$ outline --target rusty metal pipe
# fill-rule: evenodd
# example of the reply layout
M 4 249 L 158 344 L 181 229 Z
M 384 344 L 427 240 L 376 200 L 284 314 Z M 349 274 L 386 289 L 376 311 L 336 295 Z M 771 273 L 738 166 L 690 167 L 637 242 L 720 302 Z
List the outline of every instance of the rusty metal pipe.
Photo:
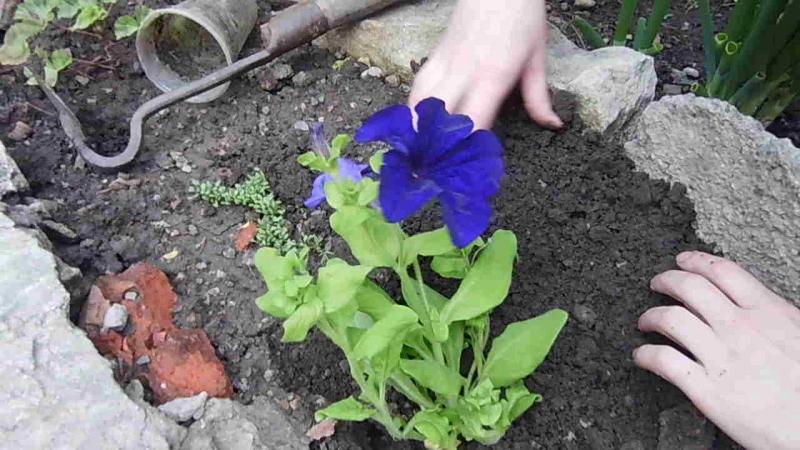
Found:
M 317 0 L 299 3 L 281 11 L 261 27 L 263 50 L 169 92 L 160 95 L 146 102 L 135 111 L 130 121 L 130 136 L 126 148 L 120 153 L 110 156 L 101 155 L 88 146 L 80 122 L 63 100 L 49 87 L 39 79 L 39 85 L 58 112 L 60 122 L 65 133 L 87 163 L 102 169 L 115 169 L 130 163 L 136 157 L 143 143 L 143 127 L 145 120 L 157 112 L 173 104 L 207 91 L 228 81 L 232 78 L 264 64 L 291 50 L 311 41 L 333 28 L 353 22 L 398 2 L 400 0 Z

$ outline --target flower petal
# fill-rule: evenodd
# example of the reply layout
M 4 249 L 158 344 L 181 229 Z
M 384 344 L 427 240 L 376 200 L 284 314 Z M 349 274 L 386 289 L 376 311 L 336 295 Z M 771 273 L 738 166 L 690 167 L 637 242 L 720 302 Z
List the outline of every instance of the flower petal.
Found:
M 330 175 L 326 173 L 318 175 L 313 183 L 312 192 L 309 198 L 305 200 L 304 205 L 308 208 L 315 208 L 319 206 L 326 198 L 324 188 L 325 184 L 333 178 Z
M 440 190 L 432 180 L 416 178 L 412 171 L 410 162 L 407 155 L 397 150 L 393 150 L 384 155 L 383 164 L 381 168 L 379 200 L 385 218 L 392 223 L 396 223 L 410 216 L 421 208 L 438 194 Z
M 395 149 L 407 153 L 414 143 L 416 136 L 412 123 L 412 118 L 411 111 L 406 105 L 395 105 L 382 110 L 374 114 L 364 122 L 355 135 L 355 140 L 359 143 L 367 143 L 377 141 L 384 142 L 392 146 Z
M 460 142 L 469 136 L 473 128 L 473 121 L 467 115 L 452 115 L 448 113 L 442 100 L 432 97 L 419 102 L 415 109 L 418 116 L 417 126 L 418 132 L 416 143 L 412 151 L 420 152 L 417 156 L 420 162 L 426 166 L 435 164 Z
M 346 178 L 356 183 L 360 182 L 363 178 L 364 170 L 369 166 L 366 164 L 360 164 L 348 158 L 338 158 L 337 163 L 338 175 L 342 178 Z
M 434 167 L 429 170 L 430 176 L 442 190 L 460 194 L 473 198 L 486 198 L 494 195 L 498 192 L 504 171 L 504 166 L 502 152 L 502 146 L 494 133 L 486 130 L 478 130 L 460 143 L 450 152 Z
M 443 220 L 449 230 L 452 241 L 459 249 L 467 246 L 484 233 L 488 227 L 492 213 L 490 202 L 488 198 L 471 198 L 457 193 L 445 192 L 439 196 L 443 212 Z
M 324 131 L 324 126 L 322 122 L 313 122 L 310 127 L 310 138 L 312 150 L 326 158 L 330 157 L 330 148 L 325 138 Z

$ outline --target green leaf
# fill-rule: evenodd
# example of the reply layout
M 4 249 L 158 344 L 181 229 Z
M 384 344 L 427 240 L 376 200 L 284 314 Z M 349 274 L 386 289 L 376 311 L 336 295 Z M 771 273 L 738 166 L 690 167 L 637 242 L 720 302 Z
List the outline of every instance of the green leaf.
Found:
M 408 238 L 403 242 L 402 253 L 402 261 L 406 266 L 413 263 L 418 256 L 435 256 L 445 254 L 457 248 L 452 243 L 449 231 L 445 228 L 440 228 L 436 230 L 417 234 Z
M 282 338 L 282 342 L 300 342 L 305 339 L 310 329 L 316 324 L 323 312 L 323 305 L 318 299 L 312 301 L 301 305 L 283 322 L 284 333 Z
M 57 17 L 61 19 L 71 19 L 77 15 L 81 7 L 78 0 L 60 0 L 58 6 Z
M 292 254 L 285 256 L 281 256 L 277 249 L 271 248 L 260 248 L 257 252 L 254 258 L 254 262 L 257 269 L 266 282 L 268 287 L 272 289 L 278 286 L 283 286 L 283 282 L 293 277 L 295 273 L 297 258 Z
M 144 5 L 137 5 L 134 11 L 134 16 L 140 25 L 150 13 L 151 9 Z
M 399 305 L 393 305 L 385 316 L 379 320 L 368 330 L 364 334 L 354 347 L 352 357 L 356 359 L 361 359 L 370 358 L 376 355 L 388 347 L 391 342 L 402 339 L 406 332 L 418 323 L 418 316 L 413 310 L 407 307 Z
M 531 374 L 541 363 L 549 352 L 559 333 L 568 319 L 568 315 L 564 310 L 554 309 L 532 319 L 511 324 L 494 340 L 480 378 L 491 380 L 492 384 L 497 387 L 506 386 Z
M 403 237 L 402 232 L 396 224 L 389 224 L 380 216 L 378 212 L 366 207 L 344 207 L 331 215 L 330 222 L 332 229 L 347 242 L 352 253 L 362 264 L 374 267 L 393 267 L 398 256 Z
M 368 266 L 352 266 L 340 259 L 330 259 L 324 268 L 319 269 L 317 280 L 318 295 L 325 307 L 325 312 L 330 313 L 335 312 L 351 302 L 359 289 L 362 285 L 367 275 L 373 269 Z
M 447 363 L 450 367 L 461 368 L 461 359 L 464 348 L 464 326 L 462 322 L 456 322 L 449 325 L 448 330 L 448 337 L 443 346 L 444 353 Z
M 431 262 L 431 269 L 439 275 L 445 278 L 456 279 L 462 279 L 466 276 L 467 268 L 467 263 L 462 255 L 454 255 L 448 254 L 434 257 Z
M 339 134 L 332 139 L 330 147 L 331 158 L 338 158 L 342 154 L 344 149 L 353 141 L 350 135 L 344 134 Z
M 379 191 L 379 183 L 369 178 L 365 178 L 360 182 L 359 187 L 360 189 L 357 200 L 357 204 L 360 206 L 369 206 L 377 199 Z
M 441 363 L 434 361 L 401 359 L 399 363 L 400 369 L 412 378 L 420 385 L 429 389 L 439 394 L 447 396 L 457 396 L 464 384 L 464 380 L 460 375 Z
M 324 184 L 324 190 L 326 198 L 327 203 L 333 208 L 339 210 L 346 206 L 345 200 L 346 198 L 342 188 L 343 188 L 342 184 L 337 182 L 328 182 Z
M 257 306 L 263 311 L 277 318 L 284 319 L 290 316 L 297 308 L 297 301 L 290 298 L 283 293 L 276 290 L 272 290 L 259 297 L 256 301 Z
M 115 36 L 115 39 L 119 40 L 133 35 L 139 30 L 140 24 L 134 16 L 120 16 L 115 22 L 113 27 Z
M 48 86 L 53 87 L 56 85 L 58 78 L 58 73 L 70 65 L 73 61 L 72 55 L 70 49 L 60 49 L 52 52 L 45 59 L 44 74 L 45 72 L 45 82 Z
M 327 171 L 329 167 L 327 161 L 321 156 L 317 153 L 313 151 L 309 151 L 304 153 L 297 158 L 298 163 L 302 166 L 316 171 L 323 172 Z
M 505 428 L 509 427 L 512 423 L 515 420 L 536 403 L 542 400 L 541 395 L 529 392 L 522 381 L 518 381 L 506 389 L 505 394 L 505 398 L 502 403 L 504 407 L 503 416 L 500 424 Z
M 20 22 L 26 22 L 38 25 L 43 29 L 47 24 L 53 20 L 54 16 L 53 12 L 60 0 L 27 0 L 20 4 L 17 8 L 14 15 L 14 20 Z
M 315 420 L 319 422 L 325 419 L 329 419 L 350 421 L 355 421 L 359 422 L 369 419 L 373 415 L 375 411 L 352 397 L 348 397 L 315 412 Z
M 0 64 L 7 65 L 18 65 L 27 61 L 31 53 L 27 40 L 39 33 L 44 27 L 35 24 L 23 22 L 19 22 L 11 26 L 7 31 L 5 35 L 3 44 L 0 48 Z
M 370 280 L 368 280 L 360 286 L 355 296 L 358 307 L 358 310 L 370 316 L 375 321 L 382 319 L 391 311 L 391 307 L 395 304 L 383 289 Z
M 379 150 L 371 156 L 369 160 L 369 164 L 371 169 L 375 174 L 379 174 L 383 163 L 383 157 L 387 150 Z
M 440 412 L 433 410 L 421 410 L 415 414 L 410 423 L 414 424 L 414 429 L 422 435 L 425 439 L 425 447 L 429 449 L 454 449 L 458 447 L 459 442 L 449 419 Z
M 88 28 L 97 22 L 106 18 L 107 16 L 107 11 L 102 7 L 98 5 L 92 5 L 83 7 L 76 17 L 74 25 L 72 26 L 72 30 L 83 30 Z
M 511 231 L 499 230 L 494 233 L 490 242 L 482 252 L 474 266 L 465 277 L 457 291 L 442 311 L 442 318 L 446 323 L 473 318 L 485 313 L 502 303 L 508 293 L 511 281 L 513 266 L 517 251 L 517 243 L 515 235 Z

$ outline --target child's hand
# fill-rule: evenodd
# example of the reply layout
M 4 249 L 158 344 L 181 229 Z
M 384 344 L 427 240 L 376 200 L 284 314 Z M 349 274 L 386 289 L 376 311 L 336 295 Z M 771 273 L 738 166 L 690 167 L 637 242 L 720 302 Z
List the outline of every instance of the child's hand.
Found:
M 563 124 L 552 108 L 546 83 L 545 52 L 547 26 L 544 0 L 461 0 L 455 10 L 450 25 L 430 58 L 416 77 L 408 104 L 415 105 L 422 99 L 433 96 L 444 100 L 448 111 L 470 115 L 477 128 L 490 128 L 505 98 L 519 80 L 526 108 L 531 116 L 539 125 L 557 129 Z
M 638 327 L 643 331 L 661 333 L 693 354 L 695 361 L 670 346 L 658 345 L 645 345 L 635 350 L 634 357 L 636 364 L 659 375 L 680 388 L 705 415 L 730 436 L 748 449 L 800 449 L 800 326 L 800 310 L 769 290 L 746 271 L 728 260 L 700 252 L 686 252 L 677 256 L 677 263 L 681 270 L 668 271 L 657 276 L 651 281 L 652 290 L 671 296 L 684 306 L 663 306 L 650 309 L 641 316 Z

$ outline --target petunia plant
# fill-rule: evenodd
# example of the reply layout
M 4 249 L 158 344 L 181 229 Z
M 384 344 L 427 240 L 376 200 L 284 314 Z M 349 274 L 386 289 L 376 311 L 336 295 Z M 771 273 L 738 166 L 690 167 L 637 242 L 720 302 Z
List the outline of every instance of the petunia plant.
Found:
M 319 126 L 312 129 L 313 150 L 299 157 L 300 164 L 319 172 L 306 206 L 314 208 L 325 202 L 334 210 L 329 222 L 333 230 L 345 240 L 358 264 L 350 264 L 341 259 L 330 259 L 314 276 L 306 269 L 306 255 L 266 248 L 257 252 L 255 263 L 269 290 L 256 301 L 261 310 L 283 320 L 284 342 L 302 342 L 314 326 L 342 349 L 360 392 L 316 412 L 316 419 L 360 421 L 371 419 L 381 424 L 393 438 L 422 440 L 428 449 L 456 449 L 461 441 L 497 442 L 516 419 L 543 397 L 529 391 L 523 381 L 542 363 L 567 319 L 565 311 L 554 309 L 534 318 L 510 324 L 490 343 L 490 313 L 504 301 L 509 290 L 518 247 L 513 232 L 498 229 L 485 241 L 481 236 L 490 225 L 492 198 L 498 191 L 504 171 L 502 146 L 493 132 L 475 129 L 467 116 L 449 114 L 441 100 L 429 98 L 416 105 L 417 120 L 415 128 L 408 106 L 392 106 L 371 116 L 355 134 L 357 143 L 384 142 L 391 148 L 374 154 L 367 166 L 341 156 L 352 139 L 340 134 L 328 145 Z M 399 224 L 433 201 L 440 205 L 445 227 L 409 236 Z M 461 282 L 450 299 L 428 285 L 424 279 L 420 259 L 428 259 L 433 273 Z M 395 299 L 368 276 L 377 269 L 391 270 L 399 280 L 401 300 Z M 401 411 L 389 406 L 391 391 L 413 402 L 414 409 Z

